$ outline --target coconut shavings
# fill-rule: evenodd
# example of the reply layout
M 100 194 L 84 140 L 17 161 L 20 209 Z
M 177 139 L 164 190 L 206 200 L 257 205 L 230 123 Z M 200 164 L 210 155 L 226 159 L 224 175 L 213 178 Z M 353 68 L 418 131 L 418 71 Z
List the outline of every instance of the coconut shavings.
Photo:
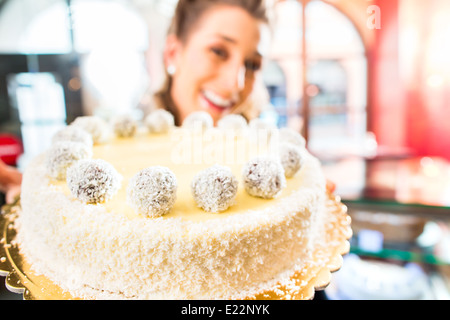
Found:
M 284 127 L 279 130 L 280 143 L 287 142 L 291 143 L 299 147 L 304 148 L 306 145 L 306 141 L 304 137 L 301 134 L 290 128 Z
M 267 131 L 275 130 L 277 129 L 276 125 L 269 121 L 261 118 L 253 118 L 249 123 L 249 127 L 253 130 L 269 130 Z
M 247 193 L 253 196 L 268 199 L 273 198 L 279 194 L 286 185 L 286 180 L 283 168 L 279 160 L 268 156 L 260 156 L 255 158 L 254 158 L 245 164 L 242 171 L 243 182 Z
M 237 114 L 231 114 L 225 116 L 219 120 L 217 124 L 218 128 L 228 130 L 234 130 L 239 131 L 243 130 L 248 127 L 246 119 L 241 115 Z
M 46 181 L 41 158 L 28 167 L 24 175 L 22 206 L 18 232 L 21 248 L 37 272 L 42 273 L 75 297 L 97 299 L 107 298 L 152 299 L 210 299 L 243 298 L 272 287 L 272 283 L 295 264 L 302 265 L 304 260 L 309 258 L 310 243 L 319 236 L 314 225 L 322 226 L 323 222 L 318 217 L 318 208 L 324 201 L 320 199 L 325 192 L 325 179 L 320 169 L 320 164 L 305 151 L 305 164 L 299 173 L 300 187 L 291 193 L 284 192 L 278 201 L 248 210 L 239 208 L 231 215 L 225 214 L 219 219 L 207 219 L 199 221 L 168 217 L 152 219 L 128 217 L 128 209 L 119 206 L 108 209 L 102 205 L 87 205 L 67 195 L 63 186 L 56 186 Z
M 186 117 L 186 118 L 183 122 L 183 127 L 186 128 L 192 129 L 197 128 L 203 129 L 203 130 L 211 128 L 214 126 L 214 122 L 210 114 L 204 111 L 198 111 L 192 113 Z
M 73 196 L 85 203 L 90 203 L 92 204 L 105 202 L 113 197 L 121 187 L 121 182 L 122 178 L 112 165 L 105 161 L 100 159 L 92 159 L 88 160 L 80 160 L 67 170 L 67 184 Z
M 81 127 L 81 128 L 90 133 L 92 137 L 95 144 L 99 144 L 104 143 L 109 140 L 111 133 L 111 129 L 107 122 L 101 118 L 97 116 L 82 116 L 75 119 L 71 126 Z
M 215 165 L 202 171 L 195 176 L 191 185 L 192 194 L 198 206 L 208 212 L 216 213 L 224 211 L 234 204 L 238 188 L 238 182 L 228 167 L 217 165 Z
M 112 119 L 111 124 L 113 131 L 117 137 L 133 137 L 136 133 L 138 127 L 138 123 L 137 122 L 132 116 L 128 115 L 118 115 Z
M 150 113 L 145 119 L 145 123 L 150 133 L 160 134 L 164 133 L 168 133 L 174 126 L 175 120 L 174 122 L 174 117 L 171 113 L 167 111 L 162 109 L 158 109 Z
M 67 126 L 57 132 L 56 133 L 52 138 L 52 143 L 54 144 L 58 142 L 64 141 L 68 141 L 84 143 L 86 146 L 91 147 L 93 146 L 93 140 L 91 135 L 85 130 L 80 127 L 71 126 Z
M 78 161 L 84 159 L 88 159 L 92 157 L 92 148 L 83 143 L 70 141 L 61 141 L 53 144 L 51 148 L 47 151 L 46 158 L 46 168 L 48 176 L 57 180 L 64 180 L 66 177 L 66 173 L 69 167 Z
M 301 167 L 303 162 L 303 158 L 302 153 L 300 148 L 291 143 L 281 143 L 279 151 L 281 164 L 283 166 L 286 178 L 291 178 L 299 171 Z
M 159 166 L 154 166 L 142 170 L 132 177 L 127 188 L 127 203 L 136 210 L 139 214 L 153 218 L 162 216 L 170 212 L 176 200 L 177 182 L 176 176 L 168 168 Z

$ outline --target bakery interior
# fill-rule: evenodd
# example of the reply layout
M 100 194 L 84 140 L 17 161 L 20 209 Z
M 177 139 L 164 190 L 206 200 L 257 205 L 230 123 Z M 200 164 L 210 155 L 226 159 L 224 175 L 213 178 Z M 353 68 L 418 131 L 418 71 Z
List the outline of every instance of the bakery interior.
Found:
M 321 160 L 327 178 L 337 186 L 335 192 L 347 207 L 352 221 L 353 235 L 350 240 L 350 252 L 344 256 L 342 268 L 333 274 L 331 283 L 314 297 L 331 300 L 450 300 L 450 127 L 448 123 L 450 112 L 450 1 L 443 0 L 267 0 L 273 28 L 269 51 L 259 78 L 264 106 L 261 116 L 281 127 L 291 127 L 301 132 L 307 140 L 309 151 Z M 47 148 L 55 132 L 81 115 L 97 115 L 107 118 L 124 110 L 140 117 L 140 106 L 161 83 L 164 71 L 161 57 L 167 28 L 178 0 L 0 0 L 0 159 L 22 171 L 29 160 Z M 21 299 L 20 295 L 7 291 L 1 278 L 0 300 Z

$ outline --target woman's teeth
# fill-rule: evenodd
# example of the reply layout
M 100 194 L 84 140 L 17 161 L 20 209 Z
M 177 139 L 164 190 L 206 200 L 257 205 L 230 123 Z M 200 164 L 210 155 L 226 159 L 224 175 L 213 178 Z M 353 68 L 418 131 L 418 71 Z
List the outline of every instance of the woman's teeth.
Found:
M 225 99 L 223 98 L 211 91 L 203 91 L 203 96 L 213 104 L 219 107 L 223 108 L 227 108 L 231 107 L 234 103 L 234 100 L 232 99 Z

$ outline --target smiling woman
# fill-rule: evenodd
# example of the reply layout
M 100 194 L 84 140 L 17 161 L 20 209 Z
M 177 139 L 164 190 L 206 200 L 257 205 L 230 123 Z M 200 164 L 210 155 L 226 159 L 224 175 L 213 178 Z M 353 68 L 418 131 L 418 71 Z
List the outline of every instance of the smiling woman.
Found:
M 253 90 L 257 72 L 261 68 L 262 60 L 261 44 L 263 26 L 267 25 L 267 18 L 262 0 L 227 0 L 189 1 L 181 0 L 178 4 L 166 42 L 164 53 L 164 60 L 167 73 L 167 78 L 162 89 L 154 95 L 157 107 L 166 109 L 174 115 L 176 124 L 181 125 L 186 117 L 194 111 L 207 111 L 216 122 L 226 114 L 236 113 L 244 115 L 248 120 L 258 113 L 248 100 Z

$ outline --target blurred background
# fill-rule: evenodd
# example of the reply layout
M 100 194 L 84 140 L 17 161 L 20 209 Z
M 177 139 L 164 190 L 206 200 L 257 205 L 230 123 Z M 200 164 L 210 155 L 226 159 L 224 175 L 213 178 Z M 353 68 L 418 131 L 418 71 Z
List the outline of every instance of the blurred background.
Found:
M 328 299 L 449 299 L 450 277 L 450 127 L 448 123 L 450 113 L 450 0 L 267 0 L 272 26 L 272 45 L 260 77 L 268 94 L 267 107 L 261 116 L 274 122 L 280 127 L 289 126 L 301 132 L 307 138 L 309 150 L 322 161 L 327 177 L 337 184 L 336 192 L 347 206 L 352 219 L 354 233 L 351 242 L 351 251 L 344 259 L 344 267 L 334 275 L 331 285 L 317 297 Z M 162 54 L 166 32 L 177 0 L 0 0 L 0 158 L 8 164 L 23 169 L 30 159 L 48 147 L 53 134 L 78 116 L 95 114 L 107 119 L 117 113 L 132 112 L 138 118 L 151 93 L 159 88 L 164 77 Z M 4 290 L 2 298 L 18 298 Z

